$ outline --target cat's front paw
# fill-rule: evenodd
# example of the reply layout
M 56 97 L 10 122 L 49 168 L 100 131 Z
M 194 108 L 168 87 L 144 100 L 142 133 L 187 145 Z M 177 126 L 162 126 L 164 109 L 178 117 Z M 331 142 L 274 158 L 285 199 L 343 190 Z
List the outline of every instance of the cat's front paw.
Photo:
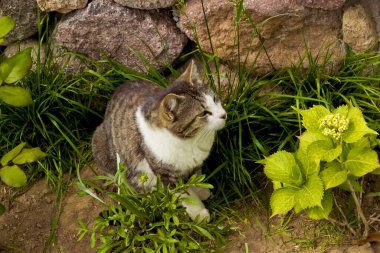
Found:
M 203 201 L 208 199 L 211 195 L 211 191 L 209 189 L 200 187 L 190 187 L 191 190 L 196 194 L 199 199 Z
M 208 209 L 205 208 L 201 210 L 198 215 L 200 216 L 197 216 L 199 221 L 201 221 L 205 220 L 207 223 L 210 222 L 210 214 L 208 210 Z
M 209 222 L 210 220 L 210 214 L 207 208 L 194 205 L 190 205 L 186 207 L 186 210 L 190 217 L 193 221 L 197 221 L 202 222 L 200 221 L 206 220 L 206 222 Z

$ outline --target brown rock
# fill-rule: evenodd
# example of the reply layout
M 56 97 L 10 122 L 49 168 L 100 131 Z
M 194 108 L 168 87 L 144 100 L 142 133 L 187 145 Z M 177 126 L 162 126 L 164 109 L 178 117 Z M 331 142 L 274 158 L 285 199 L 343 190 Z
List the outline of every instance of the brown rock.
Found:
M 248 0 L 243 3 L 248 17 L 242 16 L 239 26 L 236 26 L 236 10 L 233 4 L 227 0 L 220 1 L 216 0 L 204 1 L 204 13 L 200 1 L 194 0 L 189 0 L 180 15 L 178 26 L 190 38 L 195 40 L 194 29 L 196 30 L 197 38 L 203 50 L 215 53 L 224 60 L 242 64 L 249 70 L 254 69 L 254 74 L 265 74 L 273 69 L 277 69 L 300 65 L 306 68 L 310 65 L 306 56 L 308 52 L 322 64 L 327 54 L 331 54 L 331 60 L 340 59 L 344 54 L 344 47 L 339 39 L 341 26 L 341 16 L 339 11 L 329 11 L 306 8 L 295 0 L 262 0 L 258 1 Z M 237 44 L 237 34 L 239 34 L 239 48 Z M 209 45 L 211 36 L 212 47 Z M 207 18 L 207 25 L 203 22 Z M 207 31 L 209 27 L 210 37 Z
M 37 32 L 37 19 L 36 10 L 37 6 L 36 1 L 32 0 L 28 1 L 22 0 L 0 0 L 0 16 L 9 16 L 14 19 L 15 19 L 16 23 L 15 27 L 4 39 L 6 40 L 0 45 L 8 45 L 16 41 L 20 41 L 33 35 Z
M 378 36 L 376 30 L 376 25 L 362 5 L 357 5 L 349 8 L 344 11 L 342 23 L 343 36 L 343 40 L 351 47 L 354 52 L 365 52 L 375 48 L 374 47 L 378 42 Z
M 37 0 L 38 7 L 43 11 L 49 11 L 47 12 L 56 11 L 62 13 L 67 13 L 74 10 L 79 9 L 86 7 L 88 0 L 63 0 L 65 1 L 59 0 Z
M 342 8 L 346 1 L 347 0 L 298 0 L 298 2 L 307 7 L 312 8 L 320 8 L 326 10 L 333 10 Z
M 132 8 L 143 9 L 152 9 L 165 8 L 173 6 L 179 0 L 113 0 L 117 3 L 124 6 Z
M 78 10 L 68 14 L 58 26 L 55 36 L 55 43 L 66 48 L 71 51 L 82 53 L 96 59 L 101 59 L 106 55 L 128 67 L 137 70 L 146 70 L 145 64 L 137 57 L 135 52 L 140 53 L 151 64 L 156 68 L 160 68 L 170 63 L 179 55 L 187 41 L 186 37 L 179 31 L 174 22 L 169 11 L 144 11 L 133 9 L 123 7 L 109 0 L 94 0 L 84 9 Z

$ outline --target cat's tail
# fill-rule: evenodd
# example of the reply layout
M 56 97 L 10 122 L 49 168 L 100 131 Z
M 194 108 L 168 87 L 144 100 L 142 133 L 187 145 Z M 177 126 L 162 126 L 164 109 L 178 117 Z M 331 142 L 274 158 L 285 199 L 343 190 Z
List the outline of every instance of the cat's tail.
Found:
M 106 172 L 113 175 L 116 171 L 116 158 L 115 151 L 111 142 L 112 138 L 108 138 L 104 123 L 103 123 L 97 127 L 93 135 L 92 140 L 92 152 L 96 165 L 101 169 Z

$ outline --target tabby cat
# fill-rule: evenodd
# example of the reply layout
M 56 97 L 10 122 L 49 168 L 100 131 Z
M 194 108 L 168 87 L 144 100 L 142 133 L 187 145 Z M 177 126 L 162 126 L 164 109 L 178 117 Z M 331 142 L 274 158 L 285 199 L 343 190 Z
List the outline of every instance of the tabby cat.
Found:
M 167 88 L 162 88 L 145 81 L 129 81 L 116 89 L 107 106 L 104 120 L 97 128 L 92 139 L 92 150 L 96 164 L 105 171 L 113 175 L 116 171 L 116 154 L 118 154 L 122 163 L 127 167 L 127 177 L 130 183 L 138 190 L 147 189 L 156 185 L 157 175 L 161 176 L 161 181 L 165 184 L 173 184 L 180 178 L 187 179 L 192 173 L 199 173 L 203 162 L 208 157 L 215 138 L 216 131 L 224 127 L 226 119 L 226 113 L 221 104 L 220 100 L 207 84 L 203 82 L 192 60 L 184 73 Z M 182 203 L 193 220 L 199 215 L 200 219 L 209 219 L 209 213 L 201 201 L 207 199 L 211 193 L 206 189 L 193 187 L 187 192 L 197 203 Z M 145 175 L 148 180 L 144 182 L 140 181 L 141 175 Z

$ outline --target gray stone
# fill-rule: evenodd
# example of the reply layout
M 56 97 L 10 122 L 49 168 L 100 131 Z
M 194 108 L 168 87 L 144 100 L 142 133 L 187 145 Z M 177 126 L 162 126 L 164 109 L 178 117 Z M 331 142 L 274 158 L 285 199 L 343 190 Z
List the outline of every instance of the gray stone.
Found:
M 65 1 L 59 0 L 37 0 L 37 3 L 39 7 L 42 11 L 49 11 L 47 12 L 56 11 L 62 13 L 67 13 L 74 10 L 79 9 L 86 7 L 88 0 L 63 0 Z
M 253 69 L 253 74 L 264 74 L 272 70 L 290 67 L 294 65 L 306 68 L 310 65 L 306 56 L 309 52 L 320 64 L 324 61 L 326 55 L 330 55 L 331 64 L 325 67 L 332 71 L 336 70 L 340 58 L 346 54 L 341 39 L 341 10 L 329 11 L 305 7 L 296 0 L 245 0 L 244 6 L 249 19 L 242 14 L 238 32 L 236 24 L 236 10 L 232 2 L 228 0 L 214 0 L 204 1 L 204 13 L 200 0 L 189 0 L 186 7 L 180 12 L 178 26 L 191 40 L 196 40 L 195 33 L 203 50 L 215 53 L 224 60 L 236 64 L 244 64 L 247 69 Z M 239 34 L 239 48 L 237 44 L 237 34 Z M 204 22 L 207 18 L 207 26 Z M 254 28 L 251 22 L 255 24 Z M 212 43 L 210 47 L 210 39 Z
M 160 11 L 144 11 L 133 9 L 123 7 L 109 0 L 93 0 L 85 9 L 77 10 L 66 15 L 64 19 L 57 27 L 55 37 L 55 43 L 60 46 L 64 47 L 71 51 L 85 54 L 96 59 L 100 59 L 107 56 L 135 70 L 146 70 L 146 64 L 142 63 L 138 56 L 136 56 L 136 52 L 140 53 L 152 65 L 157 68 L 161 68 L 166 65 L 171 63 L 181 52 L 187 41 L 186 36 L 182 34 L 175 24 L 169 11 L 164 10 Z
M 117 3 L 124 6 L 132 8 L 143 9 L 154 9 L 171 7 L 171 6 L 175 5 L 178 0 L 113 0 Z
M 15 27 L 9 34 L 5 36 L 4 41 L 1 45 L 8 45 L 16 41 L 20 41 L 33 35 L 37 32 L 37 15 L 36 13 L 37 5 L 35 0 L 0 0 L 0 16 L 9 16 L 14 19 L 15 19 L 16 23 Z
M 350 7 L 344 11 L 342 23 L 343 39 L 352 49 L 355 52 L 365 52 L 375 48 L 378 43 L 378 36 L 376 30 L 376 25 L 370 16 L 367 12 L 362 5 L 356 5 Z

